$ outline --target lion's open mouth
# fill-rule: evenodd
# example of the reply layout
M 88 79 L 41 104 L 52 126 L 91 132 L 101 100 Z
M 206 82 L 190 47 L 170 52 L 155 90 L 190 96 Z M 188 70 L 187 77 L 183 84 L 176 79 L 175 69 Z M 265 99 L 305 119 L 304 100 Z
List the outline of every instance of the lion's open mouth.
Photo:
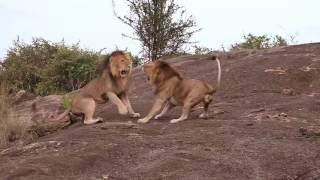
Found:
M 127 75 L 128 73 L 128 71 L 127 70 L 124 70 L 120 71 L 120 74 L 123 75 Z

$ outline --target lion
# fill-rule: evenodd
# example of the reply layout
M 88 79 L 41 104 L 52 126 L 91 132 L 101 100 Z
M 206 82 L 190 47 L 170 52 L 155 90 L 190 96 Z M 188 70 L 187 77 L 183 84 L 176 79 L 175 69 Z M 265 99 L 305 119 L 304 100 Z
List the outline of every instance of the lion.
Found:
M 217 87 L 209 85 L 207 82 L 193 79 L 183 79 L 181 75 L 173 68 L 166 62 L 160 60 L 147 64 L 145 64 L 142 68 L 147 76 L 149 81 L 154 88 L 155 100 L 153 105 L 147 116 L 143 118 L 138 120 L 138 123 L 145 123 L 149 122 L 151 118 L 159 119 L 160 118 L 171 109 L 176 106 L 183 106 L 181 116 L 177 119 L 172 119 L 169 123 L 176 123 L 187 119 L 190 111 L 194 106 L 202 102 L 204 105 L 204 112 L 198 117 L 203 118 L 208 118 L 208 108 L 213 99 L 213 95 L 220 86 L 221 78 L 221 68 L 219 59 L 215 55 L 211 60 L 216 60 L 218 67 Z M 163 110 L 160 114 L 156 115 L 161 109 L 164 106 Z
M 110 56 L 106 57 L 103 64 L 103 68 L 98 77 L 92 80 L 87 84 L 83 87 L 68 94 L 71 99 L 71 106 L 63 113 L 55 119 L 60 119 L 66 116 L 70 113 L 77 115 L 84 115 L 84 124 L 93 124 L 99 122 L 104 119 L 100 117 L 94 118 L 94 115 L 96 107 L 96 103 L 100 104 L 105 103 L 109 100 L 117 106 L 119 114 L 124 115 L 129 114 L 133 117 L 140 117 L 139 113 L 134 112 L 128 97 L 128 84 L 129 78 L 132 68 L 132 61 L 128 55 L 122 51 L 119 50 L 112 52 Z

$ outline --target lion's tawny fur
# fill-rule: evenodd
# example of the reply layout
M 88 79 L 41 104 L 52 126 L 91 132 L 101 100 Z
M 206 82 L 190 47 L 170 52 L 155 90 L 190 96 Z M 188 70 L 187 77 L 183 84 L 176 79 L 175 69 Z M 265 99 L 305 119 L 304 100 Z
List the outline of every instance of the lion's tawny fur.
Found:
M 202 118 L 208 118 L 208 107 L 211 102 L 213 98 L 212 96 L 220 85 L 221 77 L 221 71 L 220 62 L 218 58 L 214 57 L 213 61 L 216 60 L 218 65 L 218 82 L 216 87 L 211 86 L 211 85 L 204 81 L 192 79 L 183 79 L 181 75 L 173 68 L 166 62 L 162 61 L 158 61 L 144 65 L 143 69 L 147 76 L 151 84 L 154 88 L 154 93 L 156 97 L 153 106 L 150 111 L 146 117 L 138 120 L 139 123 L 145 123 L 155 116 L 155 120 L 161 117 L 168 111 L 175 106 L 183 106 L 181 116 L 177 119 L 173 119 L 169 122 L 174 123 L 187 119 L 191 108 L 198 104 L 202 102 L 204 105 L 204 112 L 199 116 Z M 163 108 L 162 112 L 156 116 L 156 114 Z
M 103 68 L 102 72 L 98 76 L 98 77 L 92 80 L 86 85 L 82 88 L 77 90 L 70 93 L 72 99 L 72 103 L 71 108 L 57 118 L 67 115 L 67 112 L 70 111 L 75 114 L 84 114 L 84 124 L 92 124 L 102 120 L 102 117 L 94 118 L 93 119 L 96 107 L 96 103 L 105 103 L 109 100 L 118 107 L 119 114 L 129 114 L 134 117 L 139 117 L 140 115 L 134 112 L 128 97 L 128 84 L 129 78 L 132 68 L 132 61 L 126 53 L 122 51 L 113 51 L 105 60 L 103 64 Z

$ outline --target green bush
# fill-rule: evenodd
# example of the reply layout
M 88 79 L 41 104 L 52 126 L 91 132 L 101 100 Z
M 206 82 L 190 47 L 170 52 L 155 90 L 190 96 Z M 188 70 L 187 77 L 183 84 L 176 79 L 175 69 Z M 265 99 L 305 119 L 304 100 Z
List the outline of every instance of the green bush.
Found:
M 56 43 L 51 42 L 42 38 L 34 38 L 30 44 L 25 43 L 19 40 L 14 41 L 13 47 L 9 49 L 0 69 L 0 83 L 5 81 L 13 92 L 22 89 L 38 95 L 61 94 L 83 87 L 85 84 L 96 76 L 97 69 L 102 58 L 98 58 L 99 54 L 100 53 L 80 48 L 79 43 L 71 45 L 65 45 L 64 41 Z M 131 54 L 133 53 L 128 52 L 130 56 L 133 60 L 134 66 L 139 65 L 140 61 L 139 57 Z
M 7 82 L 11 88 L 15 90 L 22 89 L 26 90 L 30 92 L 34 92 L 38 84 L 42 81 L 43 77 L 44 70 L 46 70 L 53 56 L 58 50 L 58 46 L 48 41 L 41 38 L 34 38 L 31 44 L 27 44 L 23 42 L 18 40 L 14 41 L 13 47 L 8 50 L 7 55 L 2 64 L 3 68 L 1 74 L 1 79 Z
M 129 56 L 132 60 L 133 64 L 133 68 L 134 67 L 141 65 L 142 60 L 143 59 L 138 56 L 134 55 L 130 52 L 127 52 Z
M 250 33 L 248 35 L 244 35 L 243 38 L 244 38 L 244 42 L 238 43 L 231 45 L 231 50 L 240 49 L 264 49 L 288 45 L 288 44 L 287 40 L 279 35 L 273 36 L 264 35 L 258 36 L 257 36 Z
M 98 55 L 92 51 L 84 50 L 80 49 L 78 44 L 70 47 L 66 46 L 60 46 L 58 50 L 54 55 L 50 62 L 50 64 L 47 69 L 43 73 L 43 80 L 37 86 L 36 93 L 41 95 L 45 95 L 54 92 L 62 93 L 72 91 L 80 88 L 86 84 L 89 81 L 94 78 L 96 69 L 98 64 Z
M 197 45 L 193 46 L 194 48 L 194 54 L 197 55 L 203 55 L 208 54 L 213 52 L 213 49 L 201 46 L 198 46 Z
M 67 109 L 71 108 L 72 103 L 72 99 L 70 95 L 69 94 L 65 94 L 63 97 L 63 106 L 66 110 Z

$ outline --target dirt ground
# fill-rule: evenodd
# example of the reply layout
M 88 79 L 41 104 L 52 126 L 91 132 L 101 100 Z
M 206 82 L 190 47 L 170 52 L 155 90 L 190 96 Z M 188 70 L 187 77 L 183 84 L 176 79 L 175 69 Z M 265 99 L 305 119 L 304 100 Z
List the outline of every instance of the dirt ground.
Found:
M 214 101 L 210 107 L 210 118 L 206 120 L 197 119 L 203 107 L 195 107 L 188 121 L 170 125 L 169 120 L 179 116 L 181 108 L 177 108 L 161 119 L 152 121 L 147 124 L 137 124 L 135 119 L 131 119 L 125 116 L 118 115 L 114 106 L 109 103 L 98 107 L 97 115 L 106 119 L 103 123 L 87 126 L 77 123 L 35 141 L 23 147 L 16 146 L 0 151 L 0 179 L 14 180 L 19 179 L 79 179 L 83 180 L 100 179 L 137 179 L 210 180 L 217 179 L 221 180 L 232 179 L 238 180 L 303 179 L 320 179 L 320 48 L 320 44 L 308 44 L 258 51 L 240 51 L 221 55 L 222 67 L 222 88 L 216 93 Z M 204 79 L 212 83 L 216 83 L 217 67 L 215 61 L 201 60 L 202 56 L 183 56 L 167 60 L 186 78 Z M 152 90 L 140 69 L 135 69 L 133 73 L 130 95 L 134 109 L 144 116 L 148 111 L 152 102 Z

